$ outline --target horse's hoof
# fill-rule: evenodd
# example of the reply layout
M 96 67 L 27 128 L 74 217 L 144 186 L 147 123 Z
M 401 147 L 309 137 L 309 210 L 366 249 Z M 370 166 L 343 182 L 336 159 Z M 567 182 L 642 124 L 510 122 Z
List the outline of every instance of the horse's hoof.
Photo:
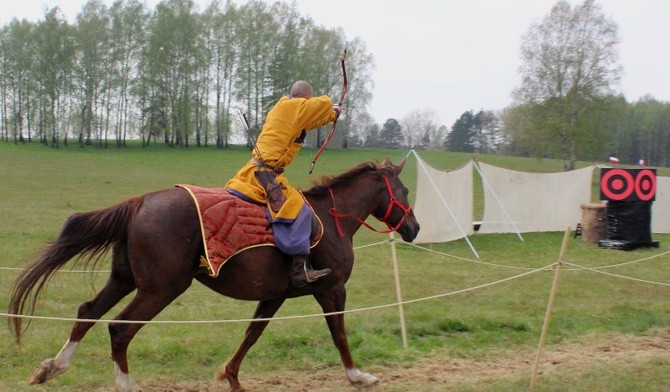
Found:
M 29 380 L 29 384 L 33 385 L 36 384 L 40 384 L 52 379 L 66 371 L 67 367 L 61 366 L 60 361 L 50 358 L 45 360 L 35 368 Z
M 367 387 L 376 385 L 380 382 L 378 378 L 368 373 L 362 372 L 357 369 L 347 369 L 347 375 L 349 380 L 351 384 L 361 386 Z
M 115 360 L 114 364 L 115 376 L 115 392 L 134 392 L 134 388 L 130 379 L 129 374 L 121 370 L 121 368 Z
M 242 387 L 237 378 L 237 376 L 227 370 L 227 364 L 223 364 L 225 365 L 220 366 L 217 371 L 216 376 L 219 381 L 227 381 L 230 387 L 229 386 L 228 392 L 246 392 L 246 390 Z

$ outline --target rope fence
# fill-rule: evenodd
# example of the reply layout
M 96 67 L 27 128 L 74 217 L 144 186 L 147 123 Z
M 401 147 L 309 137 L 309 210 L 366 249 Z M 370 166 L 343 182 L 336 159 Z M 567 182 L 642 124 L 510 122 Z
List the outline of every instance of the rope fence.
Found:
M 405 334 L 403 306 L 448 297 L 491 287 L 512 281 L 544 271 L 555 271 L 533 369 L 531 375 L 529 390 L 534 391 L 538 376 L 542 351 L 545 344 L 557 291 L 561 267 L 568 266 L 572 268 L 563 268 L 564 271 L 586 271 L 620 279 L 661 286 L 670 287 L 670 283 L 648 280 L 605 271 L 607 269 L 626 266 L 659 258 L 668 255 L 670 251 L 663 252 L 655 255 L 611 265 L 593 267 L 589 267 L 564 260 L 567 244 L 569 240 L 570 226 L 568 226 L 564 235 L 560 254 L 557 261 L 538 268 L 514 266 L 451 255 L 411 243 L 397 242 L 391 233 L 390 240 L 354 247 L 357 250 L 390 243 L 396 282 L 397 302 L 334 312 L 263 318 L 196 320 L 151 320 L 145 321 L 105 319 L 81 319 L 75 318 L 12 314 L 8 313 L 0 313 L 0 317 L 56 321 L 77 322 L 139 324 L 208 324 L 241 323 L 294 320 L 374 311 L 388 308 L 399 307 L 403 336 L 403 348 L 407 346 Z M 403 301 L 401 296 L 395 248 L 397 244 L 406 245 L 446 257 L 491 267 L 522 270 L 519 274 L 490 282 L 476 285 L 462 289 Z M 80 273 L 100 273 L 106 271 L 96 270 L 71 270 L 57 272 Z M 0 267 L 0 270 L 11 271 L 22 271 L 24 268 Z
M 525 272 L 520 274 L 495 281 L 474 286 L 458 290 L 415 299 L 373 306 L 335 312 L 266 318 L 228 319 L 200 320 L 150 320 L 146 321 L 126 320 L 104 319 L 82 319 L 74 318 L 10 314 L 8 313 L 0 313 L 0 316 L 15 318 L 59 321 L 80 322 L 115 323 L 140 324 L 200 324 L 249 322 L 272 321 L 289 320 L 328 316 L 341 314 L 365 312 L 411 304 L 447 297 L 501 284 L 514 280 L 539 272 L 553 268 L 557 263 L 552 264 Z
M 111 270 L 95 270 L 91 269 L 87 270 L 76 270 L 70 269 L 72 270 L 57 270 L 53 272 L 60 273 L 111 273 Z M 363 249 L 388 243 L 388 240 L 386 240 L 373 243 L 354 247 L 354 250 Z M 21 267 L 0 267 L 0 270 L 15 271 L 22 271 L 27 270 L 27 268 Z
M 670 283 L 658 282 L 602 271 L 604 269 L 618 267 L 647 261 L 670 254 L 668 251 L 647 257 L 612 265 L 596 267 L 588 267 L 561 260 L 538 268 L 513 266 L 478 260 L 449 254 L 411 243 L 400 242 L 395 239 L 391 239 L 354 247 L 357 250 L 396 242 L 400 245 L 412 247 L 445 257 L 487 266 L 509 269 L 515 269 L 527 271 L 517 275 L 486 283 L 454 291 L 413 299 L 337 312 L 275 317 L 269 318 L 218 319 L 204 320 L 148 320 L 144 321 L 105 319 L 80 319 L 72 317 L 41 316 L 31 315 L 20 315 L 0 312 L 0 317 L 72 322 L 120 323 L 137 324 L 207 324 L 244 323 L 266 321 L 278 321 L 321 317 L 342 314 L 366 312 L 424 302 L 456 295 L 490 287 L 518 279 L 544 271 L 551 271 L 560 262 L 574 268 L 570 269 L 564 268 L 563 271 L 570 270 L 584 270 L 622 279 L 663 286 L 670 287 Z M 59 270 L 56 272 L 67 273 L 105 273 L 110 271 L 98 270 Z M 0 270 L 15 271 L 22 271 L 26 268 L 12 267 L 0 267 Z

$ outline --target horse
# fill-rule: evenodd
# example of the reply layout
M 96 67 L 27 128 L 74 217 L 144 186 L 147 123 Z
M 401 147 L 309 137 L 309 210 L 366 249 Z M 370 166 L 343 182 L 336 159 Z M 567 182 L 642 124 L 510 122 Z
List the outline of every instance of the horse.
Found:
M 108 326 L 114 368 L 116 390 L 122 392 L 133 391 L 126 354 L 129 344 L 139 329 L 189 288 L 194 279 L 216 292 L 238 300 L 259 301 L 240 345 L 230 358 L 217 369 L 217 379 L 228 382 L 231 392 L 245 391 L 238 379 L 241 364 L 246 354 L 259 338 L 271 319 L 287 299 L 311 294 L 320 305 L 349 382 L 354 385 L 370 386 L 379 383 L 377 377 L 357 369 L 349 349 L 344 321 L 346 295 L 345 284 L 349 278 L 354 264 L 353 236 L 362 225 L 373 228 L 364 221 L 370 214 L 389 226 L 384 232 L 396 231 L 407 242 L 414 240 L 420 228 L 408 201 L 408 190 L 399 178 L 405 159 L 396 165 L 387 158 L 380 162 L 364 162 L 336 176 L 324 176 L 319 183 L 302 192 L 324 226 L 322 237 L 311 253 L 310 261 L 315 268 L 331 268 L 332 274 L 300 288 L 293 288 L 289 282 L 290 257 L 282 253 L 274 246 L 253 247 L 236 254 L 221 267 L 218 276 L 214 277 L 201 266 L 200 260 L 205 251 L 197 208 L 188 192 L 178 187 L 151 192 L 100 210 L 73 214 L 66 220 L 58 237 L 45 247 L 42 254 L 19 275 L 12 290 L 9 311 L 13 315 L 34 314 L 37 298 L 53 274 L 72 258 L 86 265 L 96 262 L 111 249 L 112 253 L 111 273 L 103 288 L 92 299 L 78 306 L 77 317 L 66 343 L 55 357 L 44 360 L 34 371 L 30 379 L 31 384 L 43 383 L 68 370 L 80 343 L 89 329 L 121 299 L 135 291 L 134 299 L 113 319 L 121 321 L 133 320 L 141 323 L 110 322 Z M 25 330 L 21 317 L 10 317 L 10 327 L 18 343 Z

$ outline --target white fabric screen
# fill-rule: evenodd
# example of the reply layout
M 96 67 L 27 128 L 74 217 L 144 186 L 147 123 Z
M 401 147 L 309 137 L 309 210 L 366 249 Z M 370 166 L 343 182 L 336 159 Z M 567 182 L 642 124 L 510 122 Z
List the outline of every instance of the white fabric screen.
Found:
M 472 220 L 473 212 L 473 165 L 472 160 L 461 168 L 450 172 L 440 171 L 429 166 L 416 154 L 414 154 L 417 160 L 417 187 L 415 204 L 413 209 L 416 217 L 422 228 L 413 243 L 427 243 L 446 242 L 462 238 L 474 232 Z
M 670 233 L 670 177 L 666 177 L 656 176 L 657 186 L 655 200 L 652 205 L 651 209 L 652 213 L 651 222 L 651 233 Z
M 557 173 L 531 173 L 514 171 L 477 162 L 484 178 L 484 215 L 479 232 L 486 233 L 557 231 L 563 231 L 570 224 L 574 229 L 581 220 L 581 205 L 591 201 L 591 190 L 593 171 L 593 166 L 577 170 Z

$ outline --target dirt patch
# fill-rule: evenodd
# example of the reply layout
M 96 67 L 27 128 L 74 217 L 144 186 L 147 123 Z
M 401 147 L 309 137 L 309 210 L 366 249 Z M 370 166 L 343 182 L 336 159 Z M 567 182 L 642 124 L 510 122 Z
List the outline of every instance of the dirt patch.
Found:
M 384 367 L 378 366 L 361 369 L 378 377 L 381 382 L 372 390 L 377 391 L 444 391 L 452 385 L 497 379 L 526 377 L 530 378 L 536 359 L 536 350 L 530 350 L 512 353 L 508 352 L 493 355 L 485 359 L 461 359 L 434 357 L 418 359 L 411 367 Z M 539 372 L 543 374 L 571 369 L 587 368 L 599 364 L 607 364 L 645 362 L 652 358 L 661 358 L 670 361 L 670 328 L 649 336 L 611 335 L 597 335 L 584 337 L 576 341 L 544 349 L 541 357 Z M 294 392 L 298 391 L 323 392 L 353 390 L 348 381 L 342 368 L 333 368 L 307 374 L 293 371 L 279 374 L 255 376 L 251 370 L 245 370 L 243 365 L 241 379 L 243 386 L 250 391 Z M 207 381 L 194 383 L 182 383 L 176 382 L 168 386 L 164 385 L 139 384 L 138 389 L 142 392 L 210 392 L 228 390 L 227 382 Z

